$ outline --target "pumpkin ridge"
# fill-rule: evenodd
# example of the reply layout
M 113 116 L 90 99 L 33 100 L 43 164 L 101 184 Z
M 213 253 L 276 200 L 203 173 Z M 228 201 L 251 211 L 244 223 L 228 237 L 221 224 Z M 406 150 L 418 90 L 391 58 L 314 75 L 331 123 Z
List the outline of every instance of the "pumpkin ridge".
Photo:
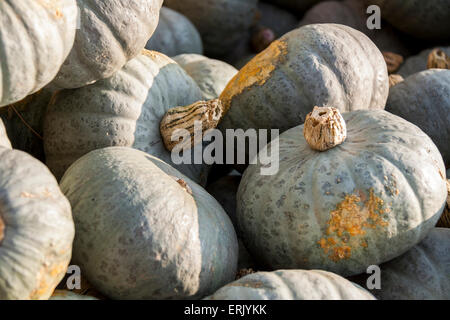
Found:
M 9 92 L 11 88 L 11 80 L 7 77 L 2 77 L 3 73 L 4 72 L 0 72 L 0 80 L 2 80 L 0 83 L 0 102 L 3 98 L 5 93 Z M 0 48 L 0 69 L 1 71 L 6 70 L 10 71 L 9 70 L 8 65 L 8 57 L 5 46 L 1 45 Z M 6 11 L 5 7 L 12 11 L 15 13 L 9 4 L 5 1 L 1 1 L 0 3 L 0 7 L 3 7 L 1 11 Z M 3 33 L 1 29 L 0 30 L 0 43 L 3 43 Z M 11 19 L 10 15 L 7 16 Z

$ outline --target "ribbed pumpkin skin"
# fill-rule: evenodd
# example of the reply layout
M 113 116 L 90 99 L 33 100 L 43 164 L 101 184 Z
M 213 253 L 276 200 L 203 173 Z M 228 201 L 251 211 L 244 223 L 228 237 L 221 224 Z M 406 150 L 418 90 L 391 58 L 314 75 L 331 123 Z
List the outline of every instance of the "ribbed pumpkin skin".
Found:
M 427 236 L 424 240 L 401 256 L 381 265 L 381 290 L 370 290 L 378 299 L 387 300 L 450 300 L 450 229 L 444 228 L 434 228 Z M 366 275 L 365 279 L 360 282 L 365 283 Z
M 391 88 L 388 100 L 386 106 L 386 110 L 403 118 L 413 123 L 422 129 L 425 133 L 431 137 L 439 149 L 447 167 L 450 166 L 450 70 L 436 69 L 431 69 L 409 76 L 402 82 Z
M 370 293 L 351 282 L 333 273 L 321 270 L 278 270 L 271 272 L 258 272 L 246 276 L 225 286 L 212 295 L 204 300 L 376 300 Z
M 109 297 L 117 299 L 146 299 L 199 298 L 211 293 L 234 279 L 237 261 L 237 240 L 231 222 L 219 204 L 202 188 L 162 161 L 138 150 L 122 147 L 112 147 L 91 152 L 80 159 L 68 169 L 61 182 L 61 188 L 71 202 L 77 232 L 74 243 L 73 262 L 80 266 L 83 273 L 94 287 Z M 193 196 L 186 192 L 173 177 L 183 179 L 192 190 Z
M 431 52 L 435 48 L 424 50 L 417 55 L 409 57 L 400 67 L 396 73 L 401 75 L 404 78 L 414 74 L 422 71 L 427 70 L 427 65 L 428 57 Z M 436 47 L 443 51 L 450 57 L 450 47 Z
M 410 50 L 404 45 L 404 41 L 399 35 L 391 26 L 384 22 L 381 29 L 376 29 L 370 30 L 367 26 L 367 22 L 368 16 L 366 12 L 367 6 L 360 0 L 346 0 L 344 1 L 325 1 L 319 3 L 306 12 L 301 21 L 300 26 L 309 24 L 326 23 L 336 23 L 346 25 L 364 33 L 372 40 L 381 51 L 389 51 L 404 55 L 410 55 Z
M 164 55 L 153 51 L 144 51 L 141 55 L 128 62 L 126 66 L 109 79 L 102 80 L 92 85 L 73 90 L 64 90 L 57 93 L 50 104 L 44 120 L 44 145 L 47 165 L 59 179 L 64 172 L 75 160 L 92 150 L 110 146 L 128 146 L 147 152 L 171 164 L 171 154 L 165 148 L 160 136 L 159 123 L 167 110 L 173 106 L 186 105 L 202 99 L 201 92 L 194 80 L 186 74 L 184 70 L 172 60 Z M 206 181 L 207 173 L 204 165 L 180 165 L 176 167 L 195 181 L 202 183 Z
M 11 144 L 9 139 L 4 125 L 2 119 L 0 119 L 0 147 L 4 147 L 10 149 L 12 148 Z
M 11 150 L 0 147 L 0 225 L 4 224 L 4 232 L 0 231 L 0 265 L 0 299 L 48 299 L 57 285 L 64 276 L 71 257 L 73 237 L 75 232 L 69 202 L 61 192 L 55 179 L 43 164 L 22 151 Z
M 0 62 L 0 107 L 16 102 L 39 90 L 50 82 L 54 78 L 70 51 L 74 42 L 77 19 L 77 8 L 75 0 L 55 1 L 4 0 L 0 2 Z
M 96 298 L 91 296 L 77 294 L 68 290 L 55 290 L 55 291 L 49 300 L 100 300 Z
M 282 131 L 304 122 L 306 116 L 314 106 L 331 106 L 337 108 L 342 112 L 363 109 L 383 109 L 388 95 L 388 76 L 386 64 L 381 53 L 371 41 L 362 33 L 346 26 L 334 24 L 319 24 L 305 26 L 288 33 L 273 43 L 244 66 L 236 76 L 231 80 L 221 96 L 222 103 L 230 109 L 222 121 L 220 128 L 241 128 L 245 130 L 252 128 L 277 128 Z
M 204 99 L 209 100 L 217 98 L 222 92 L 228 83 L 238 72 L 238 70 L 232 66 L 222 61 L 214 59 L 210 59 L 204 56 L 196 54 L 182 54 L 172 58 L 195 80 L 203 94 Z
M 160 17 L 158 26 L 150 39 L 146 45 L 146 49 L 157 51 L 165 54 L 171 57 L 185 53 L 190 53 L 203 54 L 203 44 L 199 32 L 191 22 L 183 15 L 169 8 L 162 7 L 160 13 Z
M 426 39 L 433 39 L 450 40 L 450 2 L 447 0 L 429 0 L 425 1 L 421 0 L 366 0 L 367 5 L 378 5 L 381 10 L 381 16 L 395 27 L 404 32 L 416 37 Z
M 159 13 L 163 0 L 77 0 L 80 13 L 80 25 L 76 33 L 75 42 L 70 53 L 52 84 L 61 88 L 77 88 L 111 76 L 120 69 L 130 60 L 139 54 L 157 27 L 159 17 Z
M 296 10 L 297 13 L 301 13 L 305 10 L 322 0 L 265 0 L 265 2 L 268 2 L 284 8 L 292 9 Z
M 382 110 L 347 112 L 343 114 L 347 127 L 347 137 L 344 143 L 324 152 L 318 152 L 311 149 L 303 137 L 303 125 L 288 130 L 279 136 L 279 171 L 273 175 L 260 175 L 261 164 L 250 165 L 245 172 L 239 187 L 237 199 L 237 218 L 244 242 L 252 255 L 273 269 L 288 268 L 322 269 L 338 273 L 343 276 L 355 275 L 366 271 L 367 266 L 384 262 L 401 255 L 420 241 L 433 228 L 442 212 L 447 195 L 445 177 L 445 168 L 439 151 L 429 138 L 417 127 L 400 118 Z M 268 145 L 270 155 L 271 145 L 275 140 Z
M 222 57 L 231 52 L 238 43 L 242 34 L 248 31 L 254 18 L 258 0 L 204 0 L 200 1 L 196 0 L 165 0 L 164 5 L 181 13 L 188 17 L 197 28 L 201 35 L 203 42 L 205 54 L 212 57 Z

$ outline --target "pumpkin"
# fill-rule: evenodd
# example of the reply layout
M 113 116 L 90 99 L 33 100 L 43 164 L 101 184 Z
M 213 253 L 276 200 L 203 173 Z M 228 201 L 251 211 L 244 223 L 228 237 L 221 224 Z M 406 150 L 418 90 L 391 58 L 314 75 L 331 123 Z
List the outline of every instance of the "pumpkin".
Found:
M 388 51 L 398 53 L 406 56 L 410 54 L 410 49 L 406 43 L 404 36 L 399 34 L 394 28 L 385 22 L 382 23 L 382 28 L 370 30 L 367 26 L 368 15 L 366 13 L 367 8 L 361 0 L 345 0 L 343 1 L 325 1 L 319 3 L 306 12 L 301 21 L 300 26 L 319 23 L 336 23 L 346 25 L 362 32 L 372 40 L 381 51 Z
M 171 162 L 171 154 L 164 148 L 159 131 L 159 122 L 169 107 L 193 102 L 202 98 L 201 92 L 194 80 L 177 64 L 173 60 L 157 52 L 144 50 L 142 54 L 128 62 L 125 67 L 110 78 L 99 81 L 92 85 L 77 89 L 59 91 L 53 98 L 44 119 L 44 147 L 47 165 L 59 179 L 68 167 L 77 159 L 92 150 L 110 146 L 126 146 L 136 148 L 152 154 L 167 162 Z M 182 172 L 197 182 L 204 183 L 207 177 L 207 168 L 203 165 L 187 165 L 182 164 L 177 166 Z
M 221 129 L 237 128 L 246 129 L 278 128 L 282 131 L 304 122 L 305 117 L 315 104 L 335 107 L 342 111 L 365 109 L 384 109 L 389 89 L 387 67 L 381 53 L 371 41 L 364 34 L 347 26 L 335 24 L 319 24 L 305 26 L 288 33 L 276 41 L 246 64 L 228 84 L 218 99 L 207 102 L 200 102 L 194 106 L 203 105 L 206 112 L 213 112 L 222 116 Z M 161 124 L 161 132 L 166 146 L 169 150 L 175 145 L 170 139 L 174 130 L 183 128 L 189 130 L 190 122 L 183 119 L 192 119 L 189 111 L 193 105 L 182 108 L 173 108 L 166 114 Z M 215 118 L 211 123 L 203 125 L 208 128 L 213 127 L 218 122 Z M 170 127 L 169 124 L 175 119 L 179 119 L 179 125 Z M 204 116 L 200 113 L 198 119 Z
M 42 163 L 24 152 L 0 147 L 0 299 L 48 299 L 57 285 L 64 276 L 70 260 L 74 235 L 74 225 L 71 214 L 70 204 L 60 190 L 56 180 Z
M 3 120 L 14 149 L 22 150 L 30 154 L 34 157 L 44 162 L 43 134 L 42 129 L 45 112 L 53 93 L 53 91 L 47 88 L 44 88 L 32 95 L 28 96 L 24 99 L 11 105 L 9 105 L 0 110 L 0 116 Z
M 0 107 L 19 101 L 44 87 L 54 78 L 73 46 L 76 28 L 77 7 L 75 0 L 54 1 L 6 0 L 0 2 L 0 46 L 1 50 L 0 55 Z
M 120 69 L 130 60 L 139 55 L 156 28 L 158 23 L 159 13 L 163 0 L 77 0 L 80 14 L 79 21 L 80 21 L 72 50 L 52 83 L 55 88 L 76 88 L 85 86 L 98 80 L 108 78 Z
M 447 167 L 450 166 L 450 95 L 450 70 L 438 69 L 430 69 L 408 77 L 402 82 L 391 88 L 388 100 L 386 106 L 386 110 L 405 119 L 421 128 L 425 133 L 431 137 L 439 149 L 443 157 Z
M 212 295 L 207 297 L 205 300 L 376 300 L 373 296 L 364 289 L 340 276 L 323 270 L 278 270 L 271 272 L 258 272 L 247 275 L 227 285 L 220 289 Z
M 172 58 L 196 81 L 203 94 L 204 99 L 210 100 L 218 97 L 222 93 L 228 82 L 239 72 L 234 67 L 222 61 L 214 59 L 210 59 L 204 56 L 196 54 L 183 54 Z
M 295 10 L 296 13 L 302 13 L 310 7 L 319 2 L 323 0 L 265 0 L 266 2 L 288 9 Z
M 409 76 L 422 71 L 427 70 L 427 61 L 429 56 L 433 49 L 428 49 L 421 51 L 418 55 L 412 56 L 406 59 L 404 63 L 402 64 L 397 72 L 399 74 L 405 78 Z M 450 47 L 436 47 L 441 50 L 449 56 L 450 56 Z
M 11 149 L 12 147 L 6 131 L 5 127 L 1 118 L 0 119 L 0 147 L 3 147 Z
M 383 110 L 362 110 L 340 114 L 336 108 L 314 108 L 304 125 L 290 128 L 259 152 L 267 155 L 275 149 L 279 153 L 278 170 L 270 176 L 263 171 L 260 163 L 250 165 L 246 170 L 241 181 L 237 195 L 237 220 L 245 245 L 253 256 L 272 269 L 286 268 L 323 269 L 345 276 L 355 275 L 366 271 L 367 266 L 388 261 L 402 254 L 419 242 L 433 228 L 442 212 L 447 194 L 445 183 L 445 168 L 439 151 L 430 138 L 416 126 Z
M 90 296 L 77 294 L 68 290 L 55 290 L 53 294 L 50 298 L 49 300 L 98 300 L 97 298 Z
M 113 299 L 140 299 L 199 298 L 211 293 L 235 278 L 238 246 L 235 232 L 229 218 L 215 199 L 194 182 L 162 161 L 139 150 L 123 147 L 110 147 L 90 152 L 74 163 L 67 171 L 61 181 L 61 188 L 71 202 L 76 229 L 72 261 L 79 266 L 89 282 L 102 293 Z
M 258 5 L 258 10 L 260 14 L 260 18 L 258 22 L 262 26 L 270 28 L 275 34 L 276 38 L 278 38 L 282 36 L 286 33 L 296 29 L 298 24 L 298 20 L 296 16 L 290 12 L 286 10 L 281 9 L 273 5 L 267 3 L 259 2 Z
M 154 33 L 145 46 L 147 49 L 157 51 L 165 54 L 171 57 L 174 56 L 185 53 L 190 53 L 203 54 L 203 44 L 199 32 L 191 22 L 183 15 L 175 11 L 165 7 L 161 7 L 159 23 Z
M 201 35 L 206 55 L 212 57 L 223 57 L 232 51 L 239 42 L 241 35 L 249 30 L 256 12 L 258 0 L 241 0 L 237 1 L 221 0 L 200 1 L 196 0 L 165 0 L 164 5 L 181 13 L 188 17 L 197 28 Z
M 402 0 L 366 0 L 367 5 L 379 5 L 382 17 L 398 29 L 415 37 L 424 39 L 437 40 L 446 40 L 450 39 L 450 4 L 448 0 L 431 0 L 427 1 L 419 0 L 410 0 L 406 1 Z
M 387 300 L 450 300 L 450 229 L 444 228 L 433 228 L 429 233 L 425 239 L 404 254 L 390 261 L 380 265 L 381 284 L 381 288 L 370 290 L 378 299 Z M 355 276 L 355 280 L 363 286 L 367 280 L 367 275 Z

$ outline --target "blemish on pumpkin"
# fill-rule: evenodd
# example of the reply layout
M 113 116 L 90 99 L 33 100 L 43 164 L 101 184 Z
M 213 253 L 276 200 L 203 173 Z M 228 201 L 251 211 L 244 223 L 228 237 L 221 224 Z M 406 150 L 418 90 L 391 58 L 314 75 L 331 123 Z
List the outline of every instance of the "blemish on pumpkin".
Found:
M 52 265 L 51 267 L 45 266 L 40 270 L 38 277 L 38 284 L 36 289 L 32 291 L 30 295 L 30 299 L 33 300 L 41 299 L 45 297 L 54 290 L 57 284 L 56 281 L 52 281 L 48 282 L 48 280 L 52 280 L 56 278 L 67 270 L 68 263 L 63 262 Z
M 30 199 L 36 198 L 45 199 L 52 198 L 53 196 L 53 194 L 47 189 L 45 189 L 41 194 L 37 194 L 26 192 L 22 192 L 20 195 L 20 197 L 25 198 L 32 198 Z
M 4 234 L 5 224 L 2 218 L 1 217 L 0 215 L 0 244 L 4 237 Z
M 224 108 L 224 114 L 230 108 L 232 100 L 234 97 L 240 94 L 245 90 L 255 85 L 259 86 L 263 85 L 272 74 L 279 63 L 285 60 L 287 53 L 287 43 L 280 40 L 276 40 L 267 48 L 256 56 L 242 68 L 236 76 L 230 80 L 226 87 L 221 94 L 220 99 Z
M 361 191 L 357 191 L 356 194 L 349 194 L 345 196 L 344 200 L 337 204 L 336 209 L 330 212 L 330 217 L 326 231 L 327 238 L 321 238 L 318 242 L 319 246 L 332 261 L 337 262 L 341 260 L 350 258 L 352 253 L 352 248 L 362 247 L 367 248 L 368 244 L 364 237 L 367 229 L 384 228 L 389 224 L 383 218 L 386 213 L 390 212 L 390 208 L 386 207 L 384 201 L 374 194 L 373 189 L 370 189 L 368 199 Z

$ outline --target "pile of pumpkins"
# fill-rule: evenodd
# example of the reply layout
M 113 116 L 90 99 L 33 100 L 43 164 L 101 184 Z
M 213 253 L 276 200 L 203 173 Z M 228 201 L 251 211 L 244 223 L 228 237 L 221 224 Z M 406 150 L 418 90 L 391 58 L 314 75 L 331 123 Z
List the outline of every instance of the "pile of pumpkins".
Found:
M 285 299 L 450 299 L 450 4 L 448 0 L 352 0 L 336 1 L 304 0 L 107 0 L 2 0 L 0 8 L 0 299 Z M 176 128 L 191 131 L 194 119 L 205 120 L 205 129 L 216 128 L 223 133 L 229 129 L 279 129 L 281 133 L 266 144 L 259 140 L 260 154 L 278 153 L 277 171 L 266 176 L 264 163 L 240 164 L 175 163 L 171 152 L 178 145 L 169 139 Z M 66 282 L 68 265 L 80 266 L 83 290 L 67 291 Z M 382 29 L 367 29 L 369 5 L 380 7 Z M 377 265 L 381 271 L 381 288 L 369 287 L 367 270 Z

